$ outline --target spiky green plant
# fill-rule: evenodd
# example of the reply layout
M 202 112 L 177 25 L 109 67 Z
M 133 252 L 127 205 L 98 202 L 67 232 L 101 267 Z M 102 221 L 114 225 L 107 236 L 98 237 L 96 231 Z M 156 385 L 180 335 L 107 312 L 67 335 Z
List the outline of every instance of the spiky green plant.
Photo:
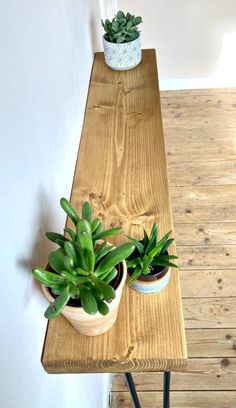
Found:
M 174 238 L 170 238 L 171 232 L 170 231 L 158 241 L 158 231 L 157 226 L 158 225 L 154 224 L 149 237 L 144 227 L 144 231 L 143 239 L 139 241 L 132 237 L 126 236 L 135 246 L 135 250 L 127 259 L 127 267 L 130 269 L 134 269 L 129 279 L 129 283 L 131 283 L 135 280 L 142 274 L 147 275 L 153 272 L 155 268 L 159 266 L 164 267 L 166 266 L 175 268 L 179 267 L 170 261 L 179 257 L 173 255 L 169 255 L 167 251 L 170 246 L 174 240 Z
M 102 25 L 105 31 L 104 38 L 108 41 L 114 43 L 124 43 L 132 41 L 138 38 L 140 34 L 137 27 L 142 22 L 142 18 L 140 16 L 136 17 L 127 12 L 126 16 L 123 11 L 118 11 L 118 12 L 112 20 L 112 21 L 106 19 L 105 22 L 102 19 Z
M 47 260 L 52 270 L 46 270 L 42 268 L 34 268 L 32 272 L 35 278 L 51 289 L 52 294 L 56 297 L 55 301 L 48 307 L 45 313 L 45 318 L 52 319 L 59 315 L 70 299 L 80 300 L 82 308 L 89 314 L 94 314 L 98 311 L 105 316 L 109 311 L 108 303 L 112 301 L 115 297 L 115 292 L 110 283 L 117 275 L 117 271 L 116 266 L 131 254 L 136 247 L 131 243 L 126 243 L 115 248 L 105 242 L 97 242 L 107 236 L 120 232 L 120 227 L 110 229 L 102 232 L 102 225 L 99 219 L 91 220 L 91 207 L 89 203 L 84 203 L 82 210 L 82 219 L 80 219 L 76 211 L 64 197 L 61 201 L 61 205 L 73 222 L 76 227 L 76 231 L 66 228 L 65 230 L 69 235 L 71 240 L 60 234 L 49 232 L 45 234 L 50 240 L 58 244 L 60 248 L 50 253 Z

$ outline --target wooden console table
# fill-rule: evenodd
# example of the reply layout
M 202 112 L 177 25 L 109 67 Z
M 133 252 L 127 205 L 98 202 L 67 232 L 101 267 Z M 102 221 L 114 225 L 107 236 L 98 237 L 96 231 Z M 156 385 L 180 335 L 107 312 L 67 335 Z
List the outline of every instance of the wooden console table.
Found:
M 81 140 L 73 183 L 71 199 L 74 206 L 80 211 L 84 200 L 90 201 L 94 209 L 94 215 L 102 219 L 105 226 L 122 225 L 124 233 L 141 238 L 143 225 L 149 230 L 155 221 L 158 225 L 161 236 L 172 228 L 172 217 L 169 199 L 165 152 L 159 94 L 155 50 L 143 50 L 142 63 L 136 68 L 129 71 L 113 71 L 105 65 L 103 53 L 96 53 L 92 74 Z M 83 373 L 106 372 L 124 372 L 129 386 L 135 407 L 140 407 L 131 372 L 159 371 L 164 372 L 164 407 L 169 407 L 169 393 L 170 371 L 186 371 L 187 355 L 178 271 L 173 269 L 169 285 L 160 293 L 149 295 L 139 294 L 126 286 L 121 303 L 117 322 L 111 330 L 104 334 L 96 337 L 83 337 L 61 316 L 49 322 L 42 357 L 42 363 L 47 373 Z M 114 244 L 124 240 L 124 235 L 112 240 Z M 175 248 L 172 244 L 171 253 L 175 255 Z

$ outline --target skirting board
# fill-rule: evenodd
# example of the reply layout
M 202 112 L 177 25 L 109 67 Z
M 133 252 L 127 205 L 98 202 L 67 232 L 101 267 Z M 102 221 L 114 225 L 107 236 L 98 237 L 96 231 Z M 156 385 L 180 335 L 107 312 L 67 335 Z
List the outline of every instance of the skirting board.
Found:
M 169 90 L 174 90 L 195 89 L 218 88 L 236 87 L 236 79 L 228 78 L 207 77 L 189 78 L 161 78 L 160 76 L 159 81 L 160 91 Z

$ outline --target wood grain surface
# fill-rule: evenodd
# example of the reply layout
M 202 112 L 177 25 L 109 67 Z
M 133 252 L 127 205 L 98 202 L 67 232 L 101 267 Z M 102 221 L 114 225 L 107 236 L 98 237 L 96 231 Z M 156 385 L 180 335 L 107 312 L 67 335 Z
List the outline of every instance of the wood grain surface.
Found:
M 141 64 L 134 70 L 124 72 L 112 71 L 105 65 L 102 52 L 96 55 L 91 80 L 81 141 L 74 179 L 71 198 L 73 204 L 79 211 L 84 200 L 89 200 L 94 207 L 94 216 L 99 216 L 103 221 L 105 226 L 122 225 L 124 233 L 140 237 L 144 224 L 149 232 L 153 223 L 157 221 L 161 236 L 173 227 L 169 199 L 164 140 L 163 136 L 155 52 L 154 50 L 144 50 Z M 84 337 L 78 334 L 62 316 L 49 323 L 42 358 L 43 367 L 50 373 L 103 372 L 144 371 L 161 371 L 165 370 L 182 371 L 186 369 L 187 356 L 178 271 L 173 270 L 169 285 L 159 294 L 143 295 L 131 290 L 127 285 L 121 304 L 117 322 L 111 330 L 96 338 Z M 124 235 L 111 241 L 115 243 L 124 241 Z M 171 253 L 175 253 L 174 245 Z

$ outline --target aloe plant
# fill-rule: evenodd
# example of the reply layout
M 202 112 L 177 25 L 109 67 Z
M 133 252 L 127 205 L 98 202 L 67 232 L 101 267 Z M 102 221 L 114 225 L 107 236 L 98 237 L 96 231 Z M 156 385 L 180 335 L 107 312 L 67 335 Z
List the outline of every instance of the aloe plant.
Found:
M 147 275 L 153 272 L 156 267 L 165 267 L 165 266 L 177 268 L 178 266 L 171 261 L 178 258 L 177 256 L 168 254 L 168 249 L 174 240 L 174 238 L 170 238 L 171 231 L 167 232 L 158 242 L 158 232 L 157 225 L 153 224 L 151 232 L 149 237 L 144 227 L 143 234 L 143 240 L 136 240 L 135 238 L 127 236 L 127 237 L 135 246 L 135 250 L 127 259 L 127 267 L 133 271 L 129 279 L 129 283 L 131 283 L 135 280 L 141 275 Z
M 126 16 L 123 11 L 118 11 L 118 12 L 112 20 L 112 21 L 106 19 L 105 22 L 102 19 L 102 25 L 105 31 L 104 38 L 108 41 L 114 43 L 123 43 L 132 41 L 138 38 L 140 34 L 137 27 L 142 22 L 142 18 L 140 16 L 136 17 L 127 12 Z
M 120 232 L 120 227 L 110 229 L 103 231 L 101 222 L 98 219 L 92 220 L 91 213 L 92 213 L 90 203 L 84 203 L 82 210 L 82 218 L 79 217 L 77 213 L 68 200 L 61 198 L 61 205 L 73 222 L 75 226 L 75 230 L 64 228 L 69 235 L 70 239 L 61 234 L 50 232 L 45 235 L 52 241 L 58 244 L 60 248 L 50 253 L 48 257 L 48 262 L 51 270 L 46 270 L 42 268 L 34 268 L 32 272 L 35 278 L 51 289 L 52 294 L 56 297 L 55 301 L 48 307 L 45 313 L 45 318 L 52 319 L 59 315 L 70 299 L 80 300 L 81 305 L 85 311 L 90 314 L 95 314 L 99 311 L 102 315 L 106 315 L 109 311 L 108 303 L 112 301 L 115 297 L 115 291 L 110 284 L 117 274 L 116 266 L 126 258 L 131 255 L 135 248 L 134 244 L 130 243 L 125 243 L 116 248 L 110 245 L 109 246 L 106 241 L 100 242 L 97 241 L 112 234 Z

